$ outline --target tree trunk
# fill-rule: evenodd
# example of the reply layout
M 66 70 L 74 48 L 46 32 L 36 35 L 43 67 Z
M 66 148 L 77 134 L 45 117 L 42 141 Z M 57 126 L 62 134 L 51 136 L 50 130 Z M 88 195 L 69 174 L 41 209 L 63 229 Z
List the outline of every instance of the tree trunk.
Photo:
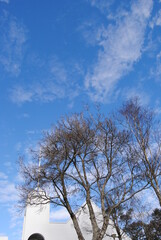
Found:
M 158 198 L 160 206 L 161 208 L 161 193 L 159 189 L 157 188 L 154 189 L 154 190 Z
M 70 215 L 73 222 L 74 226 L 75 229 L 79 240 L 85 240 L 83 236 L 80 228 L 76 217 L 75 214 L 71 213 Z
M 119 240 L 122 240 L 122 236 L 120 230 L 120 229 L 117 225 L 115 226 L 118 237 Z
M 99 232 L 99 230 L 95 215 L 92 204 L 91 205 L 90 195 L 91 194 L 87 193 L 87 196 L 86 200 L 89 212 L 89 214 L 91 222 L 92 228 L 93 238 L 91 239 L 96 240 L 97 240 L 97 236 Z
M 153 176 L 154 180 L 154 184 L 153 181 L 152 177 L 150 180 L 151 180 L 151 185 L 158 199 L 160 206 L 161 208 L 161 192 L 159 187 L 158 182 L 156 178 L 156 175 L 155 178 Z
M 109 217 L 106 217 L 103 222 L 103 225 L 101 229 L 99 234 L 98 235 L 96 239 L 92 239 L 95 240 L 102 240 L 104 237 L 106 233 L 109 221 Z
M 122 240 L 122 236 L 119 225 L 118 226 L 117 215 L 114 216 L 112 213 L 112 218 L 114 225 L 115 228 L 118 236 L 116 237 L 120 240 Z

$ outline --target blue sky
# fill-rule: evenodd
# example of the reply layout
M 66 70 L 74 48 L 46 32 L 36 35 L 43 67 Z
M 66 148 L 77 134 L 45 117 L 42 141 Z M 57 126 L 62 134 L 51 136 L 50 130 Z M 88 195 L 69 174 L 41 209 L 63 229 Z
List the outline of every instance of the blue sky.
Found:
M 21 240 L 21 235 L 23 218 L 16 215 L 14 205 L 18 199 L 16 186 L 21 180 L 17 170 L 17 160 L 20 155 L 25 155 L 29 160 L 30 156 L 29 151 L 30 147 L 35 148 L 37 142 L 42 136 L 42 132 L 48 129 L 63 115 L 82 110 L 82 105 L 88 103 L 90 107 L 96 102 L 100 103 L 104 112 L 111 111 L 120 105 L 122 101 L 134 96 L 139 96 L 142 103 L 151 106 L 159 115 L 161 111 L 161 97 L 160 93 L 161 81 L 161 0 L 120 0 L 34 0 L 30 1 L 20 0 L 0 0 L 0 106 L 0 131 L 1 135 L 0 143 L 0 234 L 8 235 L 11 240 Z M 57 217 L 63 216 L 62 210 L 57 212 Z

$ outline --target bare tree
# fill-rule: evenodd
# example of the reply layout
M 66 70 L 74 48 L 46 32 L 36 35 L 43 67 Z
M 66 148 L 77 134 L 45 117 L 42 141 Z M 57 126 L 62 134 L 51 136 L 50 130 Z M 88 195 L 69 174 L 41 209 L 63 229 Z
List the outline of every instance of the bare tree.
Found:
M 156 120 L 156 116 L 151 110 L 146 107 L 144 107 L 139 104 L 139 100 L 136 98 L 125 103 L 120 112 L 124 118 L 124 123 L 132 136 L 131 148 L 135 155 L 137 160 L 138 171 L 142 176 L 142 181 L 146 181 L 150 184 L 154 191 L 159 201 L 161 207 L 161 130 L 160 123 Z
M 23 157 L 20 162 L 21 173 L 24 178 L 24 182 L 20 187 L 21 201 L 25 204 L 45 204 L 49 201 L 54 204 L 62 206 L 66 208 L 72 220 L 79 240 L 84 240 L 83 233 L 75 213 L 75 210 L 85 201 L 88 208 L 91 225 L 92 237 L 93 240 L 101 240 L 105 236 L 109 223 L 110 216 L 113 210 L 117 208 L 124 202 L 132 197 L 146 186 L 141 183 L 137 171 L 131 150 L 130 141 L 130 134 L 117 124 L 113 119 L 100 116 L 94 117 L 92 115 L 77 114 L 67 117 L 58 122 L 54 129 L 47 133 L 40 144 L 41 150 L 41 167 L 37 168 L 38 153 L 34 159 L 32 164 L 25 164 Z M 94 211 L 93 202 L 97 203 L 101 210 L 102 221 L 98 222 L 97 216 Z M 45 193 L 48 188 L 48 193 L 41 194 L 35 190 L 39 186 Z
M 128 207 L 123 205 L 121 205 L 117 208 L 113 209 L 112 213 L 111 214 L 111 218 L 112 220 L 117 233 L 117 238 L 120 240 L 122 240 L 124 235 L 125 235 L 125 231 L 122 230 L 124 229 L 126 230 L 127 225 L 128 227 L 129 222 L 131 219 L 131 214 L 133 210 L 134 209 L 130 208 L 128 210 Z

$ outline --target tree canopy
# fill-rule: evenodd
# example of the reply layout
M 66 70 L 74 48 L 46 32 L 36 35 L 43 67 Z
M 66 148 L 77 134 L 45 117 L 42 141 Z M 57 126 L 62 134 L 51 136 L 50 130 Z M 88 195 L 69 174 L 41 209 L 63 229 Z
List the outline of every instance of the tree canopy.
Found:
M 157 190 L 159 182 L 160 156 L 157 155 L 160 151 L 160 145 L 157 145 L 157 150 L 150 151 L 152 146 L 151 131 L 152 116 L 150 112 L 146 111 L 140 107 L 136 101 L 127 102 L 119 112 L 119 118 L 110 116 L 106 117 L 100 114 L 94 116 L 88 112 L 86 113 L 75 114 L 63 118 L 55 125 L 51 131 L 46 133 L 40 144 L 41 151 L 35 154 L 32 163 L 26 163 L 22 157 L 20 161 L 20 167 L 24 182 L 20 187 L 21 201 L 24 205 L 29 204 L 46 204 L 49 200 L 52 204 L 65 207 L 67 210 L 73 222 L 79 240 L 84 240 L 83 234 L 80 228 L 78 220 L 75 214 L 75 210 L 85 202 L 88 208 L 92 229 L 92 240 L 100 240 L 104 237 L 108 227 L 110 217 L 122 204 L 130 199 L 137 193 L 150 186 Z M 96 203 L 101 208 L 102 220 L 101 224 L 97 222 L 97 217 L 93 209 L 92 201 Z M 39 168 L 37 163 L 39 158 L 41 158 L 41 165 Z M 40 194 L 37 189 L 43 189 L 44 194 Z

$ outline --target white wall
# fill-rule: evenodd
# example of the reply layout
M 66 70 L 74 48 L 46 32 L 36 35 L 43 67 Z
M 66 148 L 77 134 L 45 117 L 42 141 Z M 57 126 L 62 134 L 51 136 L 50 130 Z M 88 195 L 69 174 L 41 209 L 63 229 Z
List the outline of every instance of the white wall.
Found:
M 49 223 L 49 222 L 50 204 L 46 204 L 45 206 L 29 206 L 27 207 L 24 219 L 23 232 L 22 240 L 27 240 L 31 234 L 32 235 L 34 233 L 39 233 L 43 235 L 45 229 L 45 233 L 46 231 L 46 225 L 50 224 Z
M 32 234 L 37 233 L 42 234 L 40 235 L 44 236 L 45 240 L 78 240 L 71 218 L 68 222 L 64 223 L 50 223 L 49 220 L 49 214 L 50 204 L 46 204 L 42 210 L 43 211 L 39 211 L 39 207 L 34 207 L 28 206 L 26 210 L 26 215 L 24 221 L 23 235 L 22 240 L 28 240 L 28 239 Z M 91 223 L 89 219 L 89 215 L 87 205 L 82 211 L 82 207 L 78 213 L 77 213 L 80 226 L 83 232 L 84 238 L 87 240 L 91 240 L 92 238 L 92 230 Z M 100 210 L 94 203 L 93 206 L 98 222 L 102 223 L 102 215 L 100 214 Z M 107 230 L 107 231 L 109 235 L 114 234 L 116 234 L 116 230 L 113 228 L 113 224 L 111 220 Z M 113 240 L 113 238 L 105 235 L 104 240 Z M 129 240 L 129 238 L 125 237 L 124 240 Z
M 8 240 L 8 237 L 4 237 L 0 236 L 0 240 Z

